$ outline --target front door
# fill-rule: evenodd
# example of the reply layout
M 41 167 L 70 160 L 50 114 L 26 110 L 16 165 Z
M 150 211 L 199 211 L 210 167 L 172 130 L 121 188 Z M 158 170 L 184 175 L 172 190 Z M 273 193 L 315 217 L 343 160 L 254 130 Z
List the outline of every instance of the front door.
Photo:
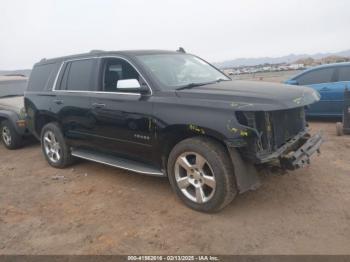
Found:
M 94 133 L 99 142 L 98 145 L 100 149 L 106 151 L 138 160 L 152 162 L 152 146 L 154 138 L 154 129 L 152 123 L 152 112 L 153 104 L 149 101 L 150 95 L 148 94 L 142 95 L 138 92 L 125 92 L 117 88 L 118 81 L 128 79 L 136 79 L 142 84 L 146 84 L 139 73 L 135 69 L 132 65 L 122 58 L 105 58 L 100 60 L 100 70 L 101 74 L 100 81 L 100 92 L 95 93 L 91 100 L 91 111 L 96 121 Z

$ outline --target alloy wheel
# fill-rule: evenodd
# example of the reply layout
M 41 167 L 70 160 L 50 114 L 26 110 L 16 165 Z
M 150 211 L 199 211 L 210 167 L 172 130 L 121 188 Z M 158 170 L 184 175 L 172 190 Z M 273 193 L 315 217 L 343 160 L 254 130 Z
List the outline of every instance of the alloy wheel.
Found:
M 10 131 L 8 127 L 4 126 L 2 129 L 2 136 L 4 143 L 8 146 L 12 145 L 11 144 L 12 139 Z
M 44 142 L 43 140 L 45 152 L 47 156 L 51 162 L 56 163 L 61 159 L 61 148 L 58 142 L 56 137 L 52 131 L 47 131 L 44 135 Z
M 193 152 L 185 152 L 180 155 L 177 159 L 175 163 L 175 178 L 178 186 L 181 191 L 187 198 L 196 203 L 204 203 L 209 201 L 214 195 L 216 188 L 216 181 L 214 173 L 210 165 L 206 159 L 201 155 L 197 153 Z

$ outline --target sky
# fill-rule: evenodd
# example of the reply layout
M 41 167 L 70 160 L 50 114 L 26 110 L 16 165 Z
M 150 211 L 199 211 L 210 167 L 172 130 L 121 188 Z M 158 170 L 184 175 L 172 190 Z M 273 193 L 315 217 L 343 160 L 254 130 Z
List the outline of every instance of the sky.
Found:
M 350 48 L 350 36 L 349 32 L 350 22 L 350 0 L 204 0 L 41 0 L 0 0 L 0 69 L 18 69 L 29 68 L 40 59 L 86 52 L 94 49 L 105 50 L 156 49 L 176 50 L 180 45 L 188 52 L 193 53 L 211 62 L 217 62 L 244 57 L 277 57 L 293 53 L 297 54 L 342 51 Z

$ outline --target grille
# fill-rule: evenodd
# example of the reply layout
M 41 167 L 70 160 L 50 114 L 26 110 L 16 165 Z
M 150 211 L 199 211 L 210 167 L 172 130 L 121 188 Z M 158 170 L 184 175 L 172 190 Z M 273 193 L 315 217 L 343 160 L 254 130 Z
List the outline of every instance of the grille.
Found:
M 285 110 L 269 112 L 273 133 L 274 142 L 274 146 L 276 149 L 305 129 L 306 125 L 305 119 L 304 108 L 298 108 L 294 109 Z
M 277 111 L 265 112 L 237 112 L 236 115 L 239 122 L 243 125 L 249 126 L 257 130 L 261 134 L 261 142 L 260 146 L 256 147 L 256 151 L 273 151 L 279 148 L 289 140 L 305 129 L 306 125 L 305 117 L 304 108 L 296 108 L 292 109 L 282 110 Z

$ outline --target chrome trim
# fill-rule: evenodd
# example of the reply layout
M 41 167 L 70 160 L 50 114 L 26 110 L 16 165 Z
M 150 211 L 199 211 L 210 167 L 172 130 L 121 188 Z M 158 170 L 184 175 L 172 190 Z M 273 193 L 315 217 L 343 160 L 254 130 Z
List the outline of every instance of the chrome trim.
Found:
M 75 131 L 71 131 L 71 133 L 83 135 L 97 138 L 101 138 L 107 140 L 111 140 L 120 142 L 125 143 L 131 143 L 136 144 L 142 146 L 151 147 L 151 145 L 149 144 L 142 143 L 129 140 L 125 140 L 121 139 L 107 137 L 99 135 L 88 133 L 81 132 L 77 131 L 73 130 Z
M 141 96 L 141 94 L 137 93 L 118 92 L 112 92 L 96 91 L 90 91 L 68 90 L 53 90 L 53 92 L 72 93 L 86 93 L 103 94 L 111 94 L 111 95 L 115 94 L 122 95 L 126 95 Z
M 70 62 L 84 60 L 92 59 L 107 58 L 116 58 L 121 59 L 129 63 L 136 71 L 142 78 L 145 82 L 150 91 L 150 95 L 153 95 L 153 91 L 150 85 L 134 64 L 129 60 L 123 57 L 119 56 L 99 56 L 95 57 L 91 57 L 72 59 L 62 61 L 59 69 L 55 78 L 52 89 L 53 92 L 83 93 L 90 93 L 113 94 L 134 95 L 141 95 L 138 93 L 134 93 L 118 92 L 114 92 L 94 91 L 89 91 L 69 90 L 56 90 L 57 82 L 62 69 L 64 64 Z
M 135 169 L 130 168 L 121 166 L 122 165 L 116 165 L 99 160 L 94 159 L 89 157 L 83 156 L 78 153 L 75 153 L 74 151 L 70 154 L 73 156 L 87 160 L 106 165 L 119 168 L 130 171 L 142 174 L 157 176 L 165 176 L 164 173 L 160 172 L 146 172 Z
M 64 62 L 61 62 L 61 64 L 58 71 L 53 84 L 52 91 L 56 91 L 55 89 L 57 84 L 58 78 L 61 72 L 62 68 L 64 64 Z

